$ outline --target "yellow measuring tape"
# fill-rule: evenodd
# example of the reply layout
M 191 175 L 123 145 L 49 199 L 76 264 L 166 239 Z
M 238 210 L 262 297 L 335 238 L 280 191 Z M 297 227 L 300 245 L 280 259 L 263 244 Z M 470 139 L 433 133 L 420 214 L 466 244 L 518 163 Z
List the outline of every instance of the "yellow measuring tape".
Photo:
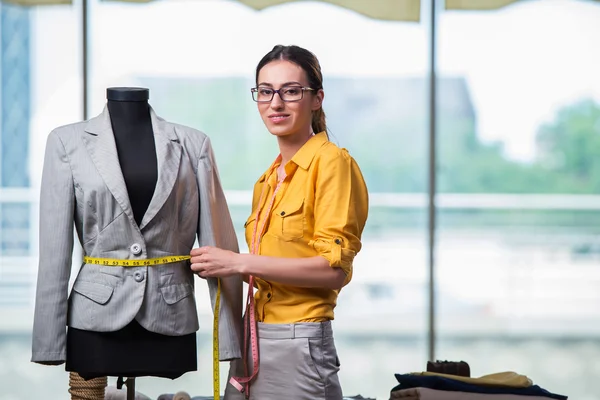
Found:
M 213 384 L 214 400 L 220 400 L 220 381 L 219 358 L 219 350 L 218 327 L 218 321 L 220 306 L 221 280 L 217 278 L 218 284 L 218 288 L 216 297 L 214 313 L 213 322 Z
M 192 257 L 188 256 L 170 256 L 158 258 L 149 259 L 131 260 L 111 259 L 105 258 L 94 258 L 85 256 L 83 261 L 87 264 L 92 264 L 108 266 L 122 266 L 126 267 L 139 266 L 150 266 L 159 265 L 183 261 L 188 260 Z
M 121 266 L 125 267 L 144 266 L 153 266 L 189 260 L 191 256 L 169 256 L 165 257 L 139 260 L 127 260 L 89 257 L 85 256 L 83 261 L 87 264 L 110 266 Z M 217 279 L 218 284 L 214 310 L 213 325 L 213 386 L 214 400 L 220 400 L 220 382 L 219 359 L 219 349 L 218 326 L 220 305 L 221 285 L 221 280 Z

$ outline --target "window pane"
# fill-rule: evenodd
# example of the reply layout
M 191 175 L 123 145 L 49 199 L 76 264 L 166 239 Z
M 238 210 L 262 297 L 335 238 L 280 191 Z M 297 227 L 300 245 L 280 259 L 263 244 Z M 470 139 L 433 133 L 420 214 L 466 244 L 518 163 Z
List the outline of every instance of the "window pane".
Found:
M 142 86 L 150 89 L 150 102 L 156 113 L 165 119 L 205 131 L 211 138 L 242 250 L 246 251 L 243 226 L 250 213 L 250 198 L 253 184 L 279 153 L 276 142 L 262 124 L 249 90 L 254 86 L 254 71 L 259 59 L 276 44 L 298 44 L 314 52 L 320 60 L 325 78 L 325 108 L 332 140 L 349 150 L 361 166 L 371 193 L 372 205 L 362 251 L 356 259 L 353 282 L 341 292 L 334 327 L 342 367 L 340 378 L 346 393 L 385 398 L 393 385 L 395 370 L 425 369 L 426 262 L 425 207 L 423 194 L 426 189 L 426 40 L 424 27 L 418 24 L 377 22 L 338 7 L 313 2 L 290 4 L 258 12 L 234 2 L 210 1 L 163 1 L 138 6 L 107 2 L 94 5 L 92 16 L 92 115 L 100 113 L 106 101 L 106 88 L 112 86 Z M 211 340 L 212 317 L 205 283 L 198 281 L 197 295 L 200 318 L 198 372 L 187 374 L 174 381 L 150 378 L 139 378 L 138 390 L 152 396 L 184 389 L 196 395 L 209 395 L 212 389 Z M 287 21 L 291 14 L 301 25 L 296 29 L 277 21 Z M 227 366 L 224 362 L 221 368 L 221 388 L 226 384 Z M 325 27 L 338 33 L 324 35 Z
M 62 398 L 67 397 L 66 388 L 67 376 L 63 367 L 47 367 L 31 363 L 31 331 L 38 262 L 38 211 L 39 189 L 46 137 L 53 128 L 81 119 L 80 53 L 77 9 L 67 6 L 31 8 L 20 7 L 0 2 L 0 375 L 1 399 Z
M 438 342 L 437 358 L 469 361 L 474 376 L 504 371 L 514 371 L 528 376 L 537 384 L 553 392 L 579 399 L 600 399 L 593 382 L 600 372 L 597 360 L 600 355 L 600 276 L 598 267 L 599 233 L 598 215 L 600 184 L 598 157 L 598 136 L 600 124 L 600 86 L 597 79 L 600 57 L 593 50 L 600 39 L 600 6 L 591 2 L 575 1 L 521 2 L 497 11 L 473 12 L 445 12 L 440 21 L 440 68 L 442 77 L 454 77 L 455 86 L 441 86 L 441 107 L 446 98 L 469 111 L 440 114 L 440 128 L 439 219 L 437 258 Z

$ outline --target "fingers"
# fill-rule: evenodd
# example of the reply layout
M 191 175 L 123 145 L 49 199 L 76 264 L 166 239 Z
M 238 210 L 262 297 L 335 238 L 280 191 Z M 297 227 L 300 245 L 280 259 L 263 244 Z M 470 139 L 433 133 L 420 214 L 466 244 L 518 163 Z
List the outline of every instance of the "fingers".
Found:
M 203 259 L 202 256 L 197 256 L 199 257 L 195 257 L 192 259 L 191 268 L 194 272 L 200 272 L 200 271 L 208 269 L 211 265 L 208 261 L 208 260 Z
M 199 264 L 208 262 L 210 256 L 207 254 L 199 254 L 201 255 L 192 256 L 190 260 L 191 263 L 194 264 Z
M 203 279 L 206 279 L 210 277 L 208 273 L 205 271 L 200 272 L 196 273 L 196 275 Z
M 201 278 L 205 279 L 208 278 L 214 277 L 216 276 L 214 272 L 210 270 L 205 269 L 204 267 L 200 267 L 199 270 L 195 271 L 195 274 Z
M 199 248 L 193 249 L 190 253 L 191 257 L 190 262 L 190 267 L 192 271 L 202 278 L 217 277 L 224 272 L 222 265 L 224 255 L 227 255 L 223 251 L 217 248 L 208 246 L 204 246 Z
M 210 246 L 202 246 L 204 247 L 196 248 L 192 249 L 190 253 L 190 254 L 192 257 L 197 256 L 204 254 L 206 254 L 210 252 L 211 248 Z
M 197 263 L 191 265 L 191 268 L 194 273 L 203 278 L 207 277 L 208 272 L 205 264 Z

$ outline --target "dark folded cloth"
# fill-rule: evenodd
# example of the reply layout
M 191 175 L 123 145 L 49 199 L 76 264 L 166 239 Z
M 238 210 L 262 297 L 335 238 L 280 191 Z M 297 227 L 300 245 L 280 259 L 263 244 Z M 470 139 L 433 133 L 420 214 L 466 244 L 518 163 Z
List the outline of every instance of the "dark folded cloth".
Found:
M 495 386 L 487 386 L 471 384 L 448 378 L 436 376 L 426 376 L 406 374 L 394 374 L 399 384 L 391 390 L 393 391 L 412 388 L 422 387 L 439 390 L 458 391 L 477 393 L 496 394 L 511 394 L 529 396 L 539 396 L 559 400 L 567 400 L 567 396 L 551 393 L 537 385 L 522 388 Z
M 426 370 L 429 372 L 433 372 L 454 375 L 466 377 L 470 377 L 470 368 L 468 364 L 464 361 L 445 361 L 438 360 L 434 362 L 428 361 Z

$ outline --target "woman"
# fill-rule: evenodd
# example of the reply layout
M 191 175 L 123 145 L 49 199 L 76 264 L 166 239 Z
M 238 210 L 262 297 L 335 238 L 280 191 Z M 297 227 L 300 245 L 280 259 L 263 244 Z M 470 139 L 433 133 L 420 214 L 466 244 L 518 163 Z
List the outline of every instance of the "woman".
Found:
M 361 235 L 368 215 L 368 193 L 360 169 L 349 153 L 328 140 L 322 106 L 324 95 L 319 61 L 312 53 L 300 47 L 278 45 L 262 58 L 256 69 L 256 87 L 251 90 L 261 116 L 269 132 L 277 138 L 280 154 L 254 186 L 252 212 L 245 225 L 246 238 L 251 254 L 239 254 L 212 247 L 204 247 L 192 250 L 191 268 L 201 277 L 225 277 L 239 273 L 258 290 L 247 316 L 254 315 L 258 324 L 259 364 L 254 364 L 257 360 L 257 349 L 248 344 L 247 362 L 233 362 L 230 372 L 231 379 L 225 390 L 225 399 L 246 398 L 261 400 L 281 399 L 342 400 L 342 393 L 338 378 L 339 363 L 332 334 L 331 322 L 338 293 L 351 279 L 353 258 L 361 248 Z

